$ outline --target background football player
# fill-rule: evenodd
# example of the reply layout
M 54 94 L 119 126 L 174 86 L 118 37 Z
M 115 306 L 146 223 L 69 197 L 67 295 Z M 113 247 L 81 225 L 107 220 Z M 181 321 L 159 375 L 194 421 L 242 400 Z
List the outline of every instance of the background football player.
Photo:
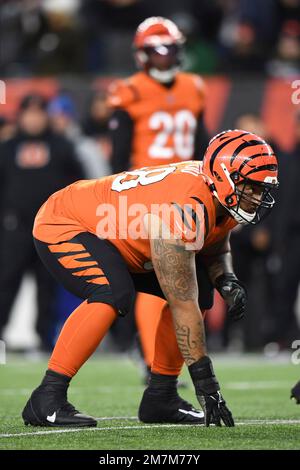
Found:
M 296 385 L 292 388 L 291 393 L 291 398 L 294 398 L 297 404 L 300 404 L 300 381 L 298 381 Z
M 108 103 L 112 110 L 110 125 L 112 140 L 112 168 L 114 173 L 145 166 L 173 163 L 194 159 L 202 160 L 209 138 L 204 124 L 205 86 L 202 78 L 194 74 L 182 72 L 183 46 L 185 39 L 178 27 L 170 20 L 160 17 L 150 17 L 141 23 L 137 29 L 134 39 L 134 52 L 137 65 L 142 70 L 127 79 L 116 81 L 111 87 Z M 153 359 L 154 349 L 154 337 L 160 315 L 165 302 L 158 298 L 144 294 L 138 294 L 135 307 L 136 322 L 140 335 L 139 337 L 145 361 L 149 371 Z M 124 325 L 120 328 L 124 333 Z

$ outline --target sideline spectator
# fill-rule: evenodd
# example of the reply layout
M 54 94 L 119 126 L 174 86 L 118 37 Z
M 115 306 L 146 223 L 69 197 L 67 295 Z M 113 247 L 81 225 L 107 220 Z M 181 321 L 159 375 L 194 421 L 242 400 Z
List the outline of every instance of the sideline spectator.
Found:
M 37 284 L 37 294 L 38 314 L 36 324 L 36 329 L 40 339 L 42 351 L 52 349 L 51 334 L 54 322 L 53 304 L 55 284 L 51 277 L 40 261 L 33 244 L 32 233 L 33 220 L 39 208 L 51 194 L 74 181 L 83 177 L 82 169 L 74 155 L 74 151 L 71 143 L 61 136 L 56 135 L 48 129 L 47 101 L 40 95 L 33 94 L 25 96 L 20 105 L 17 126 L 17 133 L 13 138 L 0 144 L 0 169 L 2 180 L 0 202 L 0 267 L 0 338 L 2 338 L 4 328 L 8 321 L 12 305 L 17 293 L 24 274 L 28 271 L 33 271 Z
M 110 172 L 109 168 L 104 156 L 101 152 L 100 146 L 91 138 L 84 136 L 76 120 L 77 115 L 74 103 L 69 96 L 65 94 L 61 94 L 52 100 L 49 105 L 48 109 L 50 117 L 50 121 L 53 129 L 58 133 L 66 137 L 73 143 L 76 153 L 85 173 L 85 178 L 98 178 L 109 174 Z

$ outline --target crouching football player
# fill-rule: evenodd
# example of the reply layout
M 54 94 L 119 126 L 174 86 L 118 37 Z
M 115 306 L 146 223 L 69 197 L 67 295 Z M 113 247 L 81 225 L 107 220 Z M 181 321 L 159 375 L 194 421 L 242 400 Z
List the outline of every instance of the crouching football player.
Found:
M 229 243 L 230 230 L 237 224 L 256 224 L 273 207 L 274 200 L 270 193 L 277 185 L 277 162 L 271 147 L 258 136 L 241 130 L 223 132 L 212 139 L 204 156 L 203 164 L 195 161 L 141 169 L 110 176 L 99 180 L 79 181 L 52 195 L 37 214 L 33 231 L 36 248 L 42 260 L 54 277 L 68 289 L 85 300 L 65 322 L 50 359 L 46 373 L 39 387 L 34 390 L 22 413 L 24 423 L 40 426 L 96 426 L 96 420 L 79 412 L 67 401 L 67 390 L 71 379 L 95 350 L 116 317 L 131 312 L 136 291 L 156 295 L 167 300 L 156 334 L 155 357 L 152 365 L 150 383 L 143 396 L 139 409 L 140 421 L 198 424 L 234 425 L 233 417 L 222 396 L 212 363 L 206 351 L 203 317 L 203 311 L 211 306 L 212 287 L 216 287 L 229 305 L 229 314 L 234 320 L 243 317 L 246 301 L 245 289 L 233 273 Z M 196 410 L 177 394 L 176 381 L 184 362 L 187 366 L 203 413 Z M 137 238 L 136 231 L 131 231 L 129 209 L 134 206 L 142 210 L 143 232 Z M 115 208 L 112 219 L 101 221 L 103 207 Z

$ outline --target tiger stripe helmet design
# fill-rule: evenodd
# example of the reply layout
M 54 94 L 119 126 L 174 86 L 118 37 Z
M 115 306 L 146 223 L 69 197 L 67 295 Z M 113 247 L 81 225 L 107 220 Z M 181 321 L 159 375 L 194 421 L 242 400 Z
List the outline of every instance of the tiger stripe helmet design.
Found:
M 173 79 L 180 68 L 182 59 L 182 53 L 181 46 L 185 43 L 185 38 L 175 23 L 168 19 L 163 17 L 149 17 L 142 22 L 138 27 L 135 35 L 133 43 L 137 65 L 144 70 L 157 81 L 163 83 L 168 83 Z M 158 68 L 152 63 L 151 56 L 153 52 L 161 56 L 168 58 L 169 67 L 164 70 Z
M 166 18 L 160 17 L 150 17 L 143 21 L 138 27 L 135 36 L 134 41 L 134 45 L 137 49 L 147 47 L 158 47 L 162 45 L 179 44 L 184 43 L 185 39 L 183 35 L 174 22 Z
M 275 202 L 270 192 L 278 187 L 278 166 L 276 157 L 270 145 L 257 135 L 243 130 L 227 130 L 215 136 L 210 142 L 205 154 L 203 162 L 203 172 L 207 178 L 209 186 L 213 194 L 235 219 L 239 224 L 256 224 L 269 213 Z M 245 187 L 258 188 L 259 197 L 251 196 Z M 242 209 L 241 205 L 243 201 L 251 207 L 251 211 Z

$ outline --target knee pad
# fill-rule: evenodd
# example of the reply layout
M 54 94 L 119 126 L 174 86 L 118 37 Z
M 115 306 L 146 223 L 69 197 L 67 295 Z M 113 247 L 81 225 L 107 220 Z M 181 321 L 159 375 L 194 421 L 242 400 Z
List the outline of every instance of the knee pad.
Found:
M 134 289 L 127 289 L 115 295 L 115 305 L 118 311 L 118 314 L 123 317 L 127 315 L 128 313 L 132 313 L 134 308 L 136 293 Z
M 111 288 L 103 290 L 102 286 L 97 286 L 89 295 L 87 301 L 89 303 L 94 303 L 96 302 L 109 304 L 116 308 L 118 315 L 124 317 L 129 313 L 133 311 L 135 300 L 136 294 L 134 288 L 119 288 L 115 288 L 113 291 Z

